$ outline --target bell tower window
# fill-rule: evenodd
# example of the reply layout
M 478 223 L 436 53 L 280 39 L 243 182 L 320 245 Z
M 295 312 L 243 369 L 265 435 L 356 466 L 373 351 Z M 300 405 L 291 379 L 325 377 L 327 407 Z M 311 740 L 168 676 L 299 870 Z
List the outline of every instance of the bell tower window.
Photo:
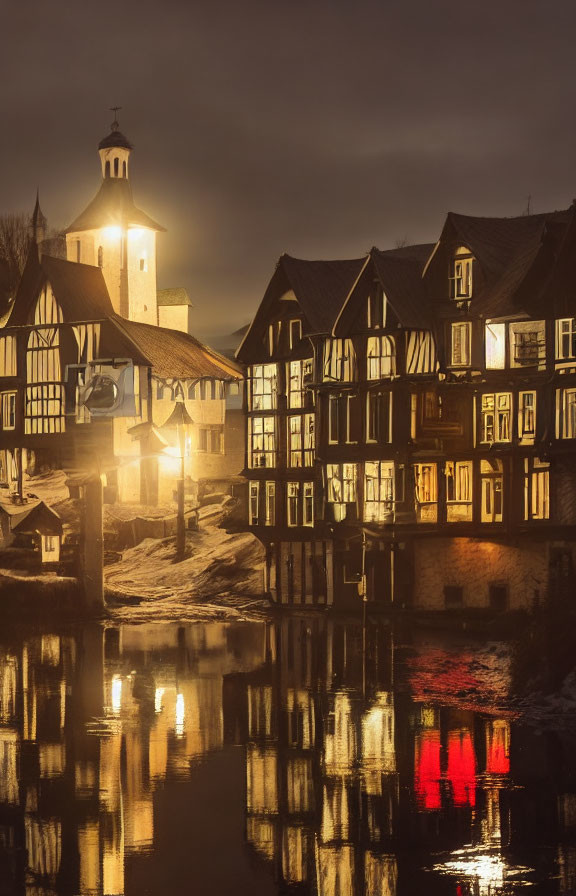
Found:
M 122 167 L 123 173 L 123 177 L 126 178 L 127 176 L 127 162 L 125 161 L 123 161 L 123 169 Z
M 110 177 L 110 162 L 108 159 L 105 164 L 105 177 Z
M 119 173 L 119 158 L 115 156 L 114 161 L 114 177 L 118 177 Z

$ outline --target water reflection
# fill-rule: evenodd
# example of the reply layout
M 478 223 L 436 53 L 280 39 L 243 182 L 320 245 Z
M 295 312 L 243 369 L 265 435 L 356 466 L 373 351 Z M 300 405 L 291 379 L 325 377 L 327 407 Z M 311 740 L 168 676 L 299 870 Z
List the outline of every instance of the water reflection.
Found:
M 103 627 L 96 624 L 60 632 L 5 631 L 0 641 L 0 896 L 115 895 L 166 892 L 152 861 L 162 839 L 162 863 L 170 862 L 175 892 L 190 892 L 190 868 L 171 851 L 173 834 L 165 838 L 158 820 L 160 795 L 180 826 L 201 823 L 210 807 L 192 799 L 182 808 L 177 795 L 199 763 L 221 755 L 226 780 L 212 792 L 230 818 L 243 799 L 244 830 L 219 824 L 214 852 L 229 869 L 229 891 L 213 888 L 214 865 L 196 863 L 194 881 L 202 893 L 245 892 L 233 882 L 240 873 L 253 894 L 292 893 L 313 896 L 401 896 L 419 893 L 485 896 L 512 894 L 532 884 L 532 892 L 567 894 L 576 892 L 576 796 L 574 744 L 519 725 L 504 699 L 510 686 L 505 647 L 486 649 L 401 642 L 387 627 L 313 615 L 261 623 Z M 137 862 L 147 862 L 137 884 L 129 877 Z M 245 791 L 234 789 L 229 782 L 242 774 L 244 765 Z

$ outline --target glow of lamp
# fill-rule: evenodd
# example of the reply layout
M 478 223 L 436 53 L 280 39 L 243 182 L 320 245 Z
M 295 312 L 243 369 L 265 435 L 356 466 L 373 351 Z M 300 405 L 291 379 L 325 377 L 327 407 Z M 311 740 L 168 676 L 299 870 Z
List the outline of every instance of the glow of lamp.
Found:
M 177 737 L 182 737 L 184 733 L 185 707 L 183 694 L 179 693 L 176 698 L 175 719 L 175 729 Z

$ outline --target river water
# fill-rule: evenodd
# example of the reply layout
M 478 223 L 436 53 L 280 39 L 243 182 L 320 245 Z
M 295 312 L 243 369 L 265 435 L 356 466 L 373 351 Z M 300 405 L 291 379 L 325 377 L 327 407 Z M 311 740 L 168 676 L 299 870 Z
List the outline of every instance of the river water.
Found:
M 0 637 L 0 895 L 217 896 L 313 896 L 491 896 L 520 893 L 576 894 L 576 739 L 565 704 L 550 703 L 536 711 L 515 701 L 513 654 L 509 644 L 428 632 L 395 633 L 383 624 L 303 615 L 260 622 L 104 626 L 95 624 L 66 628 L 3 627 Z

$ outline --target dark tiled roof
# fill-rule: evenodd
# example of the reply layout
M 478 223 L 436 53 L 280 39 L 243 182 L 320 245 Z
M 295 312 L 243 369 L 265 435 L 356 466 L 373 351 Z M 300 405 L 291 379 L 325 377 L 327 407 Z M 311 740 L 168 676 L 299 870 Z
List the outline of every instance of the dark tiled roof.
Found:
M 241 378 L 241 370 L 235 363 L 221 356 L 190 335 L 177 331 L 142 323 L 127 320 L 115 314 L 113 321 L 121 333 L 125 334 L 142 355 L 146 357 L 153 368 L 153 373 L 161 378 L 178 377 L 190 379 L 208 377 L 226 380 Z
M 359 259 L 328 261 L 308 261 L 294 258 L 288 255 L 282 255 L 279 262 L 313 331 L 320 333 L 330 333 L 345 300 L 356 280 L 366 260 Z
M 109 316 L 114 313 L 103 276 L 100 268 L 44 255 L 39 263 L 34 247 L 29 256 L 7 326 L 14 326 L 26 324 L 44 283 L 49 282 L 67 321 L 98 320 Z
M 98 147 L 100 149 L 120 147 L 119 148 L 133 149 L 133 146 L 123 134 L 117 130 L 114 130 L 101 140 Z
M 160 231 L 165 229 L 146 214 L 135 206 L 129 181 L 124 178 L 104 178 L 97 195 L 67 229 L 66 233 L 88 230 L 109 226 L 119 226 L 123 227 L 138 226 Z
M 555 212 L 509 218 L 490 218 L 466 216 L 453 213 L 447 215 L 446 225 L 452 225 L 462 244 L 471 250 L 474 256 L 481 264 L 487 277 L 501 273 L 515 254 L 541 234 L 546 222 L 555 220 L 567 222 L 569 211 Z
M 380 251 L 374 248 L 370 253 L 376 275 L 380 281 L 387 299 L 395 313 L 401 326 L 416 328 L 427 328 L 431 326 L 431 316 L 422 275 L 424 265 L 434 247 L 426 244 L 425 251 L 415 252 L 411 255 L 405 249 L 420 249 L 424 247 L 405 247 L 401 250 Z
M 185 288 L 180 287 L 178 288 L 171 288 L 158 290 L 157 295 L 157 300 L 158 306 L 179 306 L 186 305 L 194 307 L 192 302 Z

